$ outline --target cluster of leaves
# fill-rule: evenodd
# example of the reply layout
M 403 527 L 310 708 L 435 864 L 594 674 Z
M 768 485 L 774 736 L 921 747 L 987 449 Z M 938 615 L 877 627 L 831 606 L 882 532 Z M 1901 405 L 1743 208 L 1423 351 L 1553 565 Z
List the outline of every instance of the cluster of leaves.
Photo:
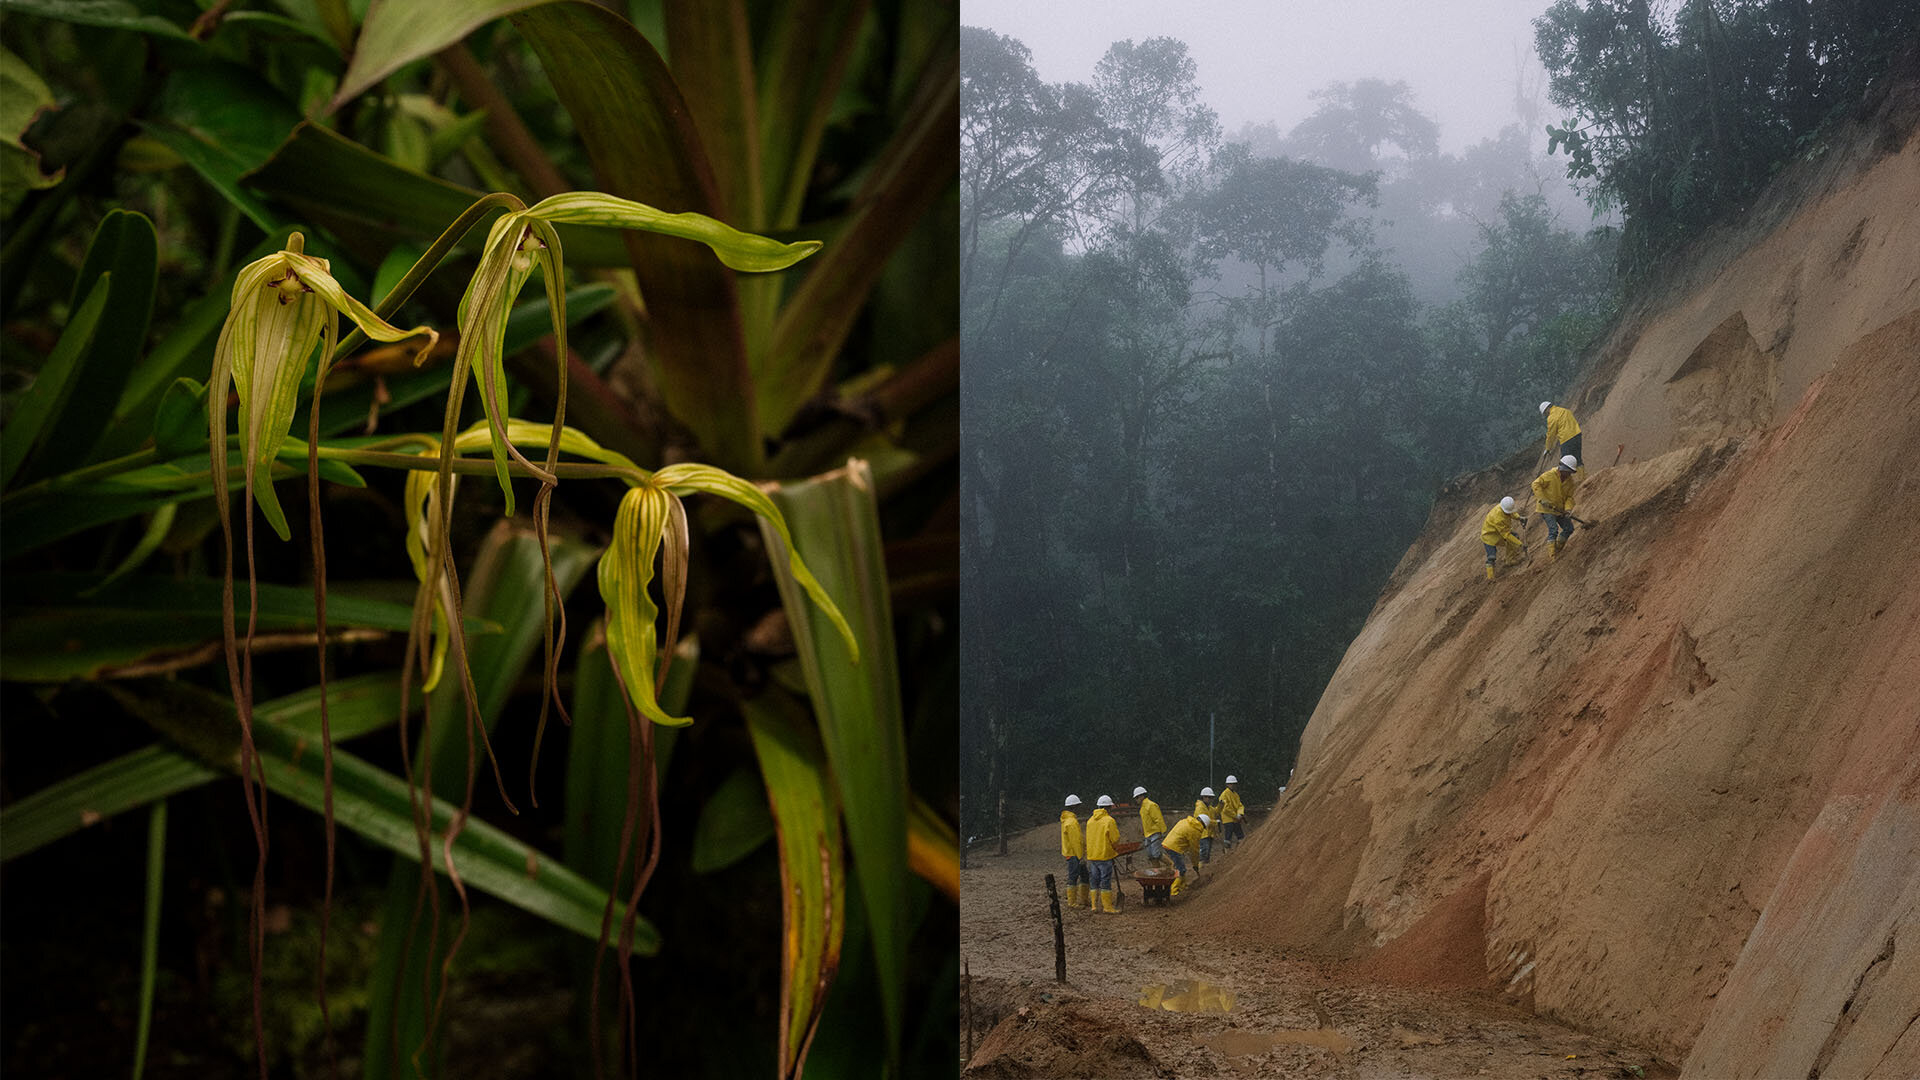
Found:
M 566 1069 L 597 1072 L 623 1047 L 628 1072 L 645 1045 L 686 1073 L 912 1070 L 951 1060 L 952 906 L 957 879 L 950 826 L 957 348 L 952 307 L 929 301 L 952 276 L 957 67 L 951 10 L 907 0 L 635 5 L 631 17 L 576 0 L 309 4 L 290 14 L 168 2 L 68 5 L 12 0 L 0 25 L 8 96 L 3 310 L 10 342 L 4 442 L 8 792 L 3 832 L 14 882 L 64 846 L 107 843 L 90 825 L 153 804 L 140 1024 L 168 1003 L 161 910 L 199 899 L 200 858 L 231 865 L 224 843 L 167 851 L 165 807 L 238 772 L 255 856 L 244 932 L 255 982 L 251 1010 L 175 989 L 173 1011 L 252 1013 L 258 1063 L 335 1054 L 331 1042 L 288 1046 L 265 1022 L 305 986 L 261 986 L 269 894 L 318 908 L 320 1026 L 346 1035 L 336 1002 L 365 1015 L 363 1075 L 449 1074 L 486 1052 L 461 1046 L 453 983 L 502 943 L 465 940 L 470 889 L 491 894 L 579 938 Z M 325 957 L 339 821 L 348 903 L 376 909 L 372 969 L 341 972 Z M 496 763 L 497 802 L 475 784 L 478 759 L 529 742 L 525 815 Z M 564 801 L 543 800 L 539 747 L 550 706 L 566 717 Z M 616 945 L 625 1020 L 614 1025 L 593 940 Z M 323 832 L 325 882 L 267 851 L 311 850 Z M 280 539 L 308 530 L 312 551 L 253 539 L 254 505 Z M 82 715 L 118 732 L 102 746 L 70 737 Z M 72 1068 L 70 1044 L 7 1060 Z M 571 598 L 596 559 L 602 606 Z M 308 500 L 283 506 L 276 487 L 304 471 Z M 371 881 L 366 854 L 383 848 L 405 862 Z M 269 814 L 271 792 L 318 815 Z M 717 494 L 728 509 L 683 506 L 693 493 Z
M 1902 3 L 1856 3 L 1849 0 L 1692 0 L 1664 9 L 1646 0 L 1559 0 L 1535 21 L 1538 52 L 1551 77 L 1551 101 L 1569 112 L 1560 125 L 1548 128 L 1552 148 L 1566 152 L 1568 175 L 1586 181 L 1592 198 L 1625 214 L 1622 267 L 1633 276 L 1650 271 L 1669 250 L 1743 207 L 1781 166 L 1818 149 L 1818 133 L 1859 104 L 1865 89 L 1884 77 L 1893 58 L 1920 33 L 1920 9 Z
M 1078 88 L 1042 84 L 1018 42 L 972 27 L 963 32 L 962 234 L 975 248 L 963 284 L 962 324 L 967 360 L 961 485 L 974 516 L 963 549 L 963 762 L 968 832 L 994 833 L 1001 795 L 1037 811 L 1070 790 L 1190 792 L 1233 771 L 1257 791 L 1284 783 L 1298 737 L 1328 678 L 1447 477 L 1504 455 L 1534 434 L 1537 400 L 1559 394 L 1612 302 L 1609 234 L 1582 236 L 1559 225 L 1544 196 L 1529 193 L 1528 161 L 1502 173 L 1509 189 L 1466 225 L 1474 244 L 1447 305 L 1422 305 L 1406 272 L 1377 241 L 1376 200 L 1432 180 L 1434 124 L 1409 108 L 1404 87 L 1370 80 L 1330 88 L 1318 113 L 1280 145 L 1325 156 L 1315 161 L 1216 138 L 1197 107 L 1196 73 L 1176 43 L 1115 47 L 1102 72 L 1156 58 L 1147 71 Z M 1485 179 L 1463 169 L 1460 187 L 1426 186 L 1428 204 L 1463 206 Z M 1208 731 L 1218 738 L 1210 777 Z

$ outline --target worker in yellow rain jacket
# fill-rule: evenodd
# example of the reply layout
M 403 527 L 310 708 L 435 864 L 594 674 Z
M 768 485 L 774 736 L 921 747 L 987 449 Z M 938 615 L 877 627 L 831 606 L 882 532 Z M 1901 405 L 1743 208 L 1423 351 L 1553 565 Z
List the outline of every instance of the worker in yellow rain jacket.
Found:
M 1496 557 L 1501 550 L 1510 550 L 1516 560 L 1524 551 L 1524 543 L 1512 530 L 1512 524 L 1520 519 L 1517 513 L 1515 500 L 1509 496 L 1502 499 L 1498 505 L 1491 509 L 1483 520 L 1482 539 L 1486 554 L 1486 578 L 1490 581 L 1494 579 Z
M 1097 807 L 1086 823 L 1086 854 L 1090 872 L 1094 899 L 1093 910 L 1117 914 L 1115 870 L 1114 861 L 1118 853 L 1119 831 L 1117 823 L 1110 815 L 1109 810 L 1113 804 L 1110 796 L 1102 795 L 1097 799 Z
M 1229 848 L 1235 843 L 1244 839 L 1243 820 L 1245 816 L 1245 808 L 1235 788 L 1237 777 L 1229 774 L 1226 779 L 1224 788 L 1220 795 L 1220 816 L 1223 845 Z
M 1187 856 L 1195 858 L 1194 871 L 1198 873 L 1198 853 L 1200 840 L 1211 823 L 1205 816 L 1191 815 L 1176 823 L 1168 832 L 1163 843 L 1163 849 L 1172 862 L 1178 874 L 1171 888 L 1171 895 L 1179 895 L 1183 890 L 1187 869 Z
M 1133 798 L 1138 801 L 1138 813 L 1143 835 L 1145 854 L 1150 864 L 1157 865 L 1165 860 L 1161 848 L 1161 843 L 1166 831 L 1163 814 L 1159 805 L 1147 797 L 1147 788 L 1138 785 L 1133 792 Z
M 1066 798 L 1061 819 L 1061 853 L 1067 862 L 1066 890 L 1069 907 L 1089 907 L 1088 871 L 1085 863 L 1085 852 L 1080 822 L 1072 808 L 1082 804 L 1078 796 L 1070 793 Z
M 1547 433 L 1542 457 L 1550 454 L 1571 455 L 1577 459 L 1581 457 L 1581 430 L 1577 420 L 1567 408 L 1543 401 L 1538 409 L 1546 419 Z
M 1557 555 L 1574 531 L 1575 525 L 1570 513 L 1573 507 L 1579 479 L 1579 462 L 1573 455 L 1567 455 L 1562 457 L 1555 467 L 1544 472 L 1533 481 L 1532 487 L 1539 509 L 1546 518 L 1550 543 L 1550 557 Z
M 1209 824 L 1202 834 L 1199 844 L 1198 861 L 1203 864 L 1209 862 L 1214 841 L 1219 835 L 1219 814 L 1216 806 L 1211 800 L 1215 798 L 1215 791 L 1210 786 L 1201 788 L 1200 798 L 1195 801 L 1194 815 L 1204 817 Z

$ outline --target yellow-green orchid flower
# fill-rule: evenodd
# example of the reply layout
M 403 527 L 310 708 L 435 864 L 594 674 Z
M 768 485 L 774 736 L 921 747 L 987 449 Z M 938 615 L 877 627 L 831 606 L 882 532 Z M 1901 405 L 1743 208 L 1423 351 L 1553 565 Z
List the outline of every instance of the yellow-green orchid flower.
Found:
M 329 261 L 303 254 L 304 235 L 294 232 L 284 250 L 251 263 L 240 271 L 235 284 L 229 314 L 218 339 L 207 399 L 215 487 L 225 488 L 226 400 L 230 381 L 239 397 L 238 423 L 249 497 L 256 500 L 273 529 L 284 541 L 290 534 L 267 472 L 289 431 L 309 359 L 321 343 L 321 365 L 328 364 L 339 339 L 339 316 L 344 313 L 371 339 L 393 343 L 420 334 L 428 338 L 415 362 L 437 341 L 438 333 L 424 325 L 402 330 L 391 325 L 346 292 L 329 272 Z

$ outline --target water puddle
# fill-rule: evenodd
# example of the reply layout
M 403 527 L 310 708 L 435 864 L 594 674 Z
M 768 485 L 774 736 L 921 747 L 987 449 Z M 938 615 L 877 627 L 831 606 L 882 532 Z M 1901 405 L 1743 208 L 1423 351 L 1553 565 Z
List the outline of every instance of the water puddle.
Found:
M 1357 1045 L 1354 1040 L 1331 1028 L 1298 1030 L 1260 1031 L 1231 1030 L 1219 1032 L 1199 1039 L 1200 1043 L 1228 1056 L 1243 1056 L 1255 1054 L 1283 1045 L 1306 1045 L 1343 1053 Z
M 1228 1013 L 1233 1007 L 1236 998 L 1231 992 L 1198 980 L 1180 980 L 1166 984 L 1143 987 L 1139 1004 L 1144 1008 L 1189 1013 Z

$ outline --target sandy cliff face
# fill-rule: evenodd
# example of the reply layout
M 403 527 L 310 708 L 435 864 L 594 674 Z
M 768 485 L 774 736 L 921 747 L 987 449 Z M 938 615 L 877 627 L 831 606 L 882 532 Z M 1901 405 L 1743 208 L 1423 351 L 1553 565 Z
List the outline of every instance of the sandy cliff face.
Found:
M 1703 255 L 1661 303 L 1643 308 L 1617 333 L 1576 401 L 1591 467 L 1576 512 L 1597 522 L 1548 563 L 1542 524 L 1531 526 L 1532 562 L 1491 584 L 1481 579 L 1480 516 L 1502 493 L 1525 497 L 1535 452 L 1458 483 L 1445 495 L 1327 688 L 1306 732 L 1294 784 L 1271 822 L 1197 904 L 1228 931 L 1351 956 L 1383 975 L 1494 986 L 1576 1025 L 1650 1044 L 1697 1076 L 1920 1076 L 1920 357 L 1920 88 L 1907 87 L 1829 161 L 1790 174 L 1765 224 Z

